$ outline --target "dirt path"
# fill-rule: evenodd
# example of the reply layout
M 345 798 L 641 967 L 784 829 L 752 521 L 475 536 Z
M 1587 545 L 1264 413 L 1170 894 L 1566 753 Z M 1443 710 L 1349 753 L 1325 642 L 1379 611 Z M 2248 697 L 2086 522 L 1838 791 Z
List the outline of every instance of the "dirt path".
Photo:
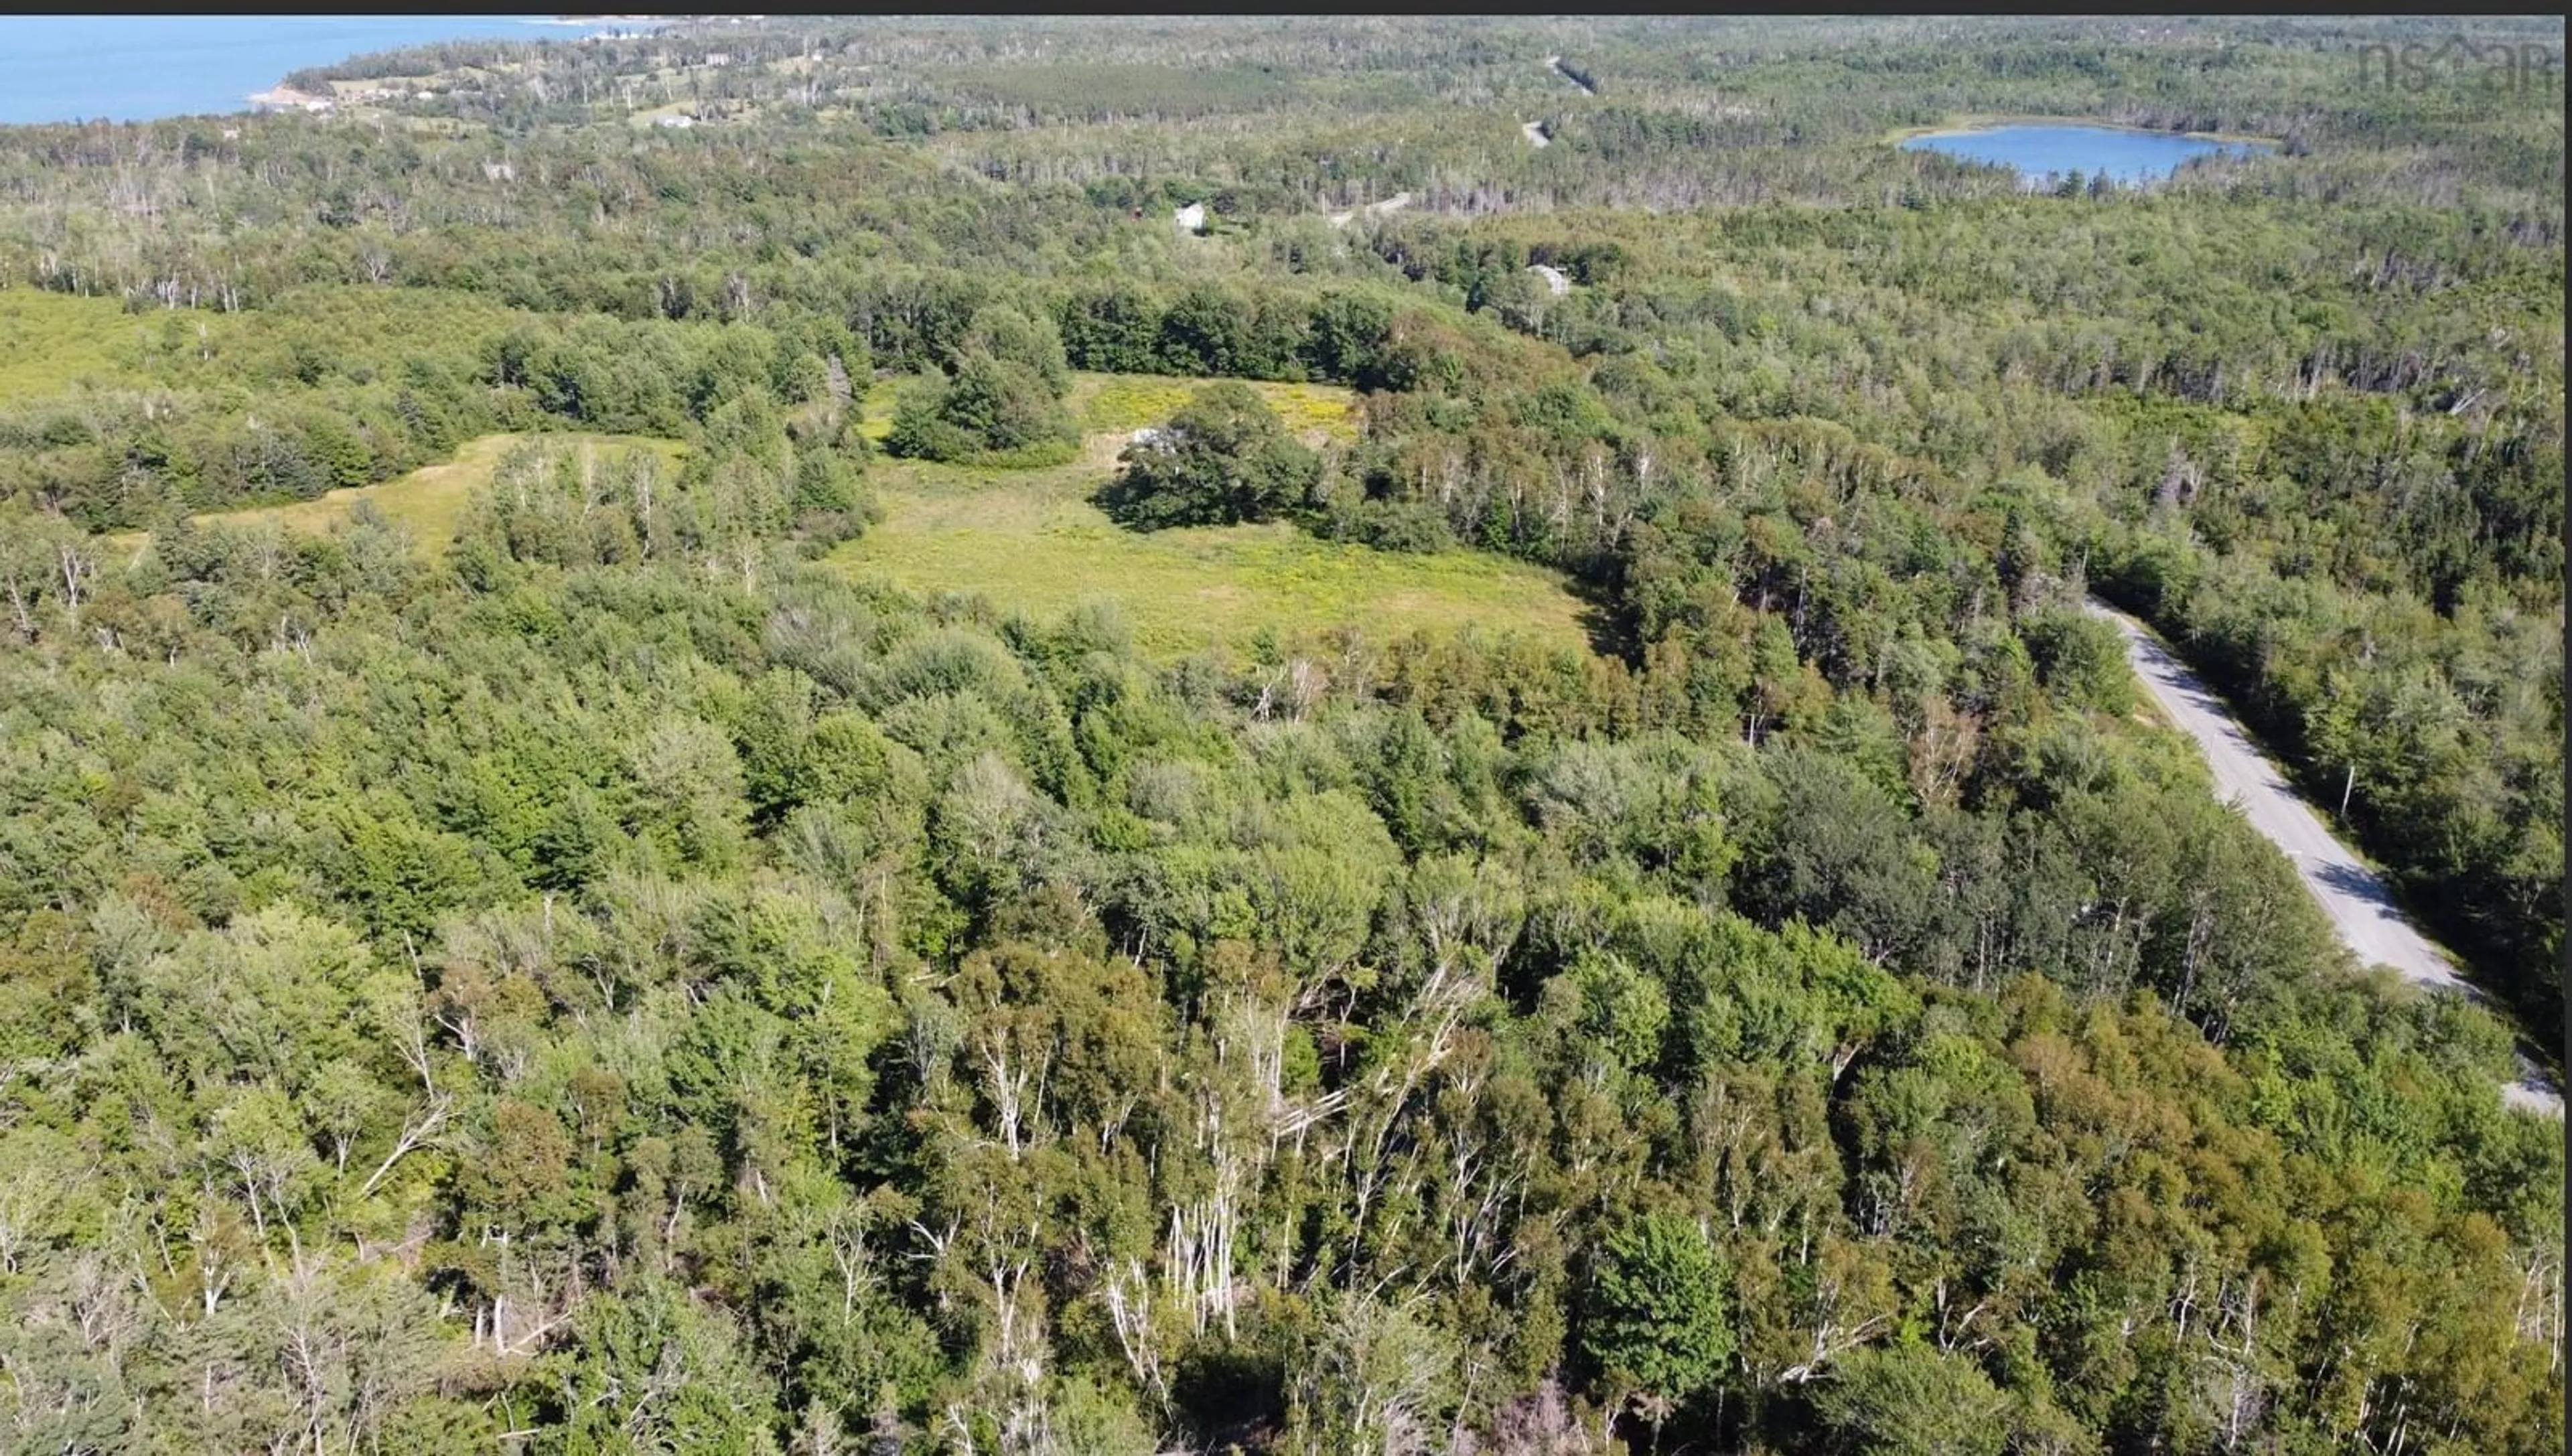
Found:
M 1333 228 L 1344 228 L 1361 213 L 1371 219 L 1381 217 L 1407 207 L 1413 199 L 1407 189 L 1381 201 L 1368 204 L 1356 211 L 1345 211 L 1329 215 L 1328 221 Z
M 2094 600 L 2088 610 L 2112 621 L 2126 640 L 2130 661 L 2158 708 L 2196 740 L 2214 775 L 2219 795 L 2242 804 L 2251 824 L 2284 852 L 2349 949 L 2363 962 L 2388 966 L 2410 982 L 2483 1000 L 2482 993 L 2461 978 L 2452 962 L 2403 917 L 2380 878 L 2338 839 L 2288 785 L 2231 714 L 2228 706 L 2143 624 Z M 2562 1096 L 2542 1069 L 2522 1052 L 2519 1080 L 2502 1090 L 2507 1103 L 2562 1115 Z
M 1546 61 L 1547 67 L 1579 88 L 1586 95 L 1597 96 L 1596 89 L 1590 84 L 1563 67 L 1560 54 L 1549 56 Z

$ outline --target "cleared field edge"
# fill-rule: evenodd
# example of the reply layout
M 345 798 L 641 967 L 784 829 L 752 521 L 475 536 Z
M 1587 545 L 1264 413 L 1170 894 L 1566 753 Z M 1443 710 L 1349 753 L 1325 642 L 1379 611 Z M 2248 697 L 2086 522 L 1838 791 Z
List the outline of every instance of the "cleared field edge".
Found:
M 479 436 L 460 444 L 449 459 L 425 465 L 394 479 L 363 486 L 337 488 L 311 499 L 197 513 L 192 518 L 200 523 L 253 524 L 271 521 L 287 529 L 322 533 L 349 516 L 359 501 L 371 501 L 386 516 L 412 528 L 417 550 L 430 551 L 448 539 L 474 489 L 488 483 L 499 461 L 517 444 L 530 443 L 559 448 L 589 447 L 603 450 L 648 449 L 674 464 L 685 448 L 679 441 L 654 436 L 542 431 L 501 433 Z M 148 531 L 106 533 L 98 539 L 117 550 L 139 554 L 148 546 Z
M 844 569 L 920 595 L 977 597 L 1002 613 L 1054 620 L 1093 602 L 1115 602 L 1142 648 L 1159 655 L 1236 647 L 1267 633 L 1278 640 L 1345 629 L 1383 640 L 1421 629 L 1518 635 L 1588 654 L 1593 610 L 1552 571 L 1471 549 L 1412 555 L 1318 538 L 1285 523 L 1134 532 L 1115 525 L 1089 501 L 1133 430 L 1164 420 L 1209 380 L 1182 376 L 1082 373 L 1066 400 L 1086 432 L 1080 457 L 1070 464 L 1023 471 L 879 459 L 869 473 L 885 518 L 832 557 Z M 1355 439 L 1355 394 L 1337 385 L 1253 382 L 1288 427 L 1314 443 Z M 865 410 L 873 422 L 889 418 L 898 381 L 872 391 Z
M 838 558 L 844 569 L 923 595 L 979 596 L 998 611 L 1054 621 L 1090 603 L 1114 602 L 1148 652 L 1173 654 L 1243 645 L 1265 631 L 1280 639 L 1344 628 L 1383 641 L 1424 627 L 1438 634 L 1470 627 L 1486 637 L 1515 633 L 1567 650 L 1587 651 L 1586 606 L 1540 569 L 1464 551 L 1412 557 L 1307 536 L 1291 525 L 1196 527 L 1137 538 L 1115 526 L 1020 530 L 973 527 L 906 531 L 898 514 Z
M 61 393 L 86 380 L 111 388 L 137 382 L 137 365 L 149 339 L 173 327 L 191 331 L 202 317 L 193 311 L 146 315 L 130 315 L 118 300 L 58 294 L 26 287 L 0 288 L 0 404 L 22 403 Z
M 1075 371 L 1065 403 L 1085 434 L 1126 433 L 1160 422 L 1186 403 L 1193 391 L 1219 380 L 1193 376 Z M 1267 402 L 1289 429 L 1306 436 L 1318 435 L 1342 443 L 1355 439 L 1357 394 L 1345 386 L 1314 382 L 1244 380 Z M 860 402 L 860 430 L 872 440 L 882 440 L 889 428 L 906 377 L 875 380 Z

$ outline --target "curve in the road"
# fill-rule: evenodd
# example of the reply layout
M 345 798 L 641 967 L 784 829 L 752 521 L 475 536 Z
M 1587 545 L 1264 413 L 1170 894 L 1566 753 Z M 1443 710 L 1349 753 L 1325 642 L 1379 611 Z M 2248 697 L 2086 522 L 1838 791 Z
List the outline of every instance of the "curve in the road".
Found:
M 2381 879 L 2323 824 L 2235 720 L 2226 704 L 2141 622 L 2094 599 L 2086 601 L 2087 610 L 2116 624 L 2137 675 L 2163 714 L 2195 740 L 2214 775 L 2219 795 L 2240 804 L 2253 826 L 2280 848 L 2344 942 L 2362 963 L 2389 966 L 2405 979 L 2437 990 L 2479 997 L 2481 993 L 2460 977 L 2453 963 L 2403 916 Z M 2520 1079 L 2502 1089 L 2506 1103 L 2561 1116 L 2563 1096 L 2535 1061 L 2521 1054 Z
M 1563 66 L 1560 54 L 1549 56 L 1546 60 L 1546 65 L 1551 70 L 1579 88 L 1584 95 L 1597 96 L 1596 88 L 1590 83 Z

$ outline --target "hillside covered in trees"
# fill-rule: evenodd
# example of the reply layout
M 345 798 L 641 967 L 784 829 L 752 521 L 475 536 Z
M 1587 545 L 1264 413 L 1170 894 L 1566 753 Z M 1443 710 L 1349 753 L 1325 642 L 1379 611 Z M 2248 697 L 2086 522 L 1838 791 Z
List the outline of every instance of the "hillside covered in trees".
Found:
M 286 78 L 331 113 L 0 129 L 0 1427 L 12 1449 L 882 1452 L 2543 1452 L 2563 1444 L 2563 1124 L 2501 1104 L 2516 1039 L 2549 1046 L 2562 1019 L 2562 96 L 2467 67 L 2367 85 L 2371 46 L 2562 47 L 2559 21 L 848 20 L 777 18 L 569 44 L 433 46 Z M 2352 964 L 2278 852 L 2216 798 L 2190 743 L 2151 718 L 2092 592 L 2161 626 L 2495 997 L 2475 1006 Z M 1408 572 L 1498 557 L 1580 600 L 1588 645 L 1330 601 L 1182 653 L 1141 632 L 1136 542 L 1218 563 L 1281 536 Z M 2014 114 L 2267 139 L 2153 186 L 2026 191 L 2010 173 L 1893 145 L 1908 128 Z M 1074 611 L 889 580 L 870 551 L 933 502 L 992 560 L 1069 541 L 1102 567 Z

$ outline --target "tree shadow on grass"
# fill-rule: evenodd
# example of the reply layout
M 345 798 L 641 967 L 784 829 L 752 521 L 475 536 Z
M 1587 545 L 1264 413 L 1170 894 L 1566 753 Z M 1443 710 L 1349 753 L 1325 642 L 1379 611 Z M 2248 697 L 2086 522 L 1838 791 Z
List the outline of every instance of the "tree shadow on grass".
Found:
M 1630 623 L 1603 587 L 1588 578 L 1567 576 L 1564 588 L 1582 604 L 1574 615 L 1592 651 L 1597 655 L 1632 662 L 1639 654 L 1639 643 L 1635 640 Z
M 1363 530 L 1344 536 L 1331 531 L 1310 517 L 1293 512 L 1248 514 L 1225 510 L 1218 501 L 1148 486 L 1120 470 L 1092 490 L 1086 499 L 1119 527 L 1144 533 L 1182 526 L 1214 526 L 1287 520 L 1317 540 L 1345 542 L 1392 554 L 1432 557 L 1455 552 L 1515 561 L 1521 559 L 1457 540 L 1441 527 L 1442 544 L 1415 547 L 1395 544 Z M 1556 571 L 1564 590 L 1580 603 L 1573 617 L 1592 653 L 1632 663 L 1640 652 L 1629 621 L 1605 586 L 1586 576 Z
M 1217 515 L 1190 509 L 1188 503 L 1172 492 L 1152 489 L 1132 479 L 1120 469 L 1092 491 L 1087 499 L 1113 522 L 1124 529 L 1145 532 L 1180 526 L 1228 523 Z

